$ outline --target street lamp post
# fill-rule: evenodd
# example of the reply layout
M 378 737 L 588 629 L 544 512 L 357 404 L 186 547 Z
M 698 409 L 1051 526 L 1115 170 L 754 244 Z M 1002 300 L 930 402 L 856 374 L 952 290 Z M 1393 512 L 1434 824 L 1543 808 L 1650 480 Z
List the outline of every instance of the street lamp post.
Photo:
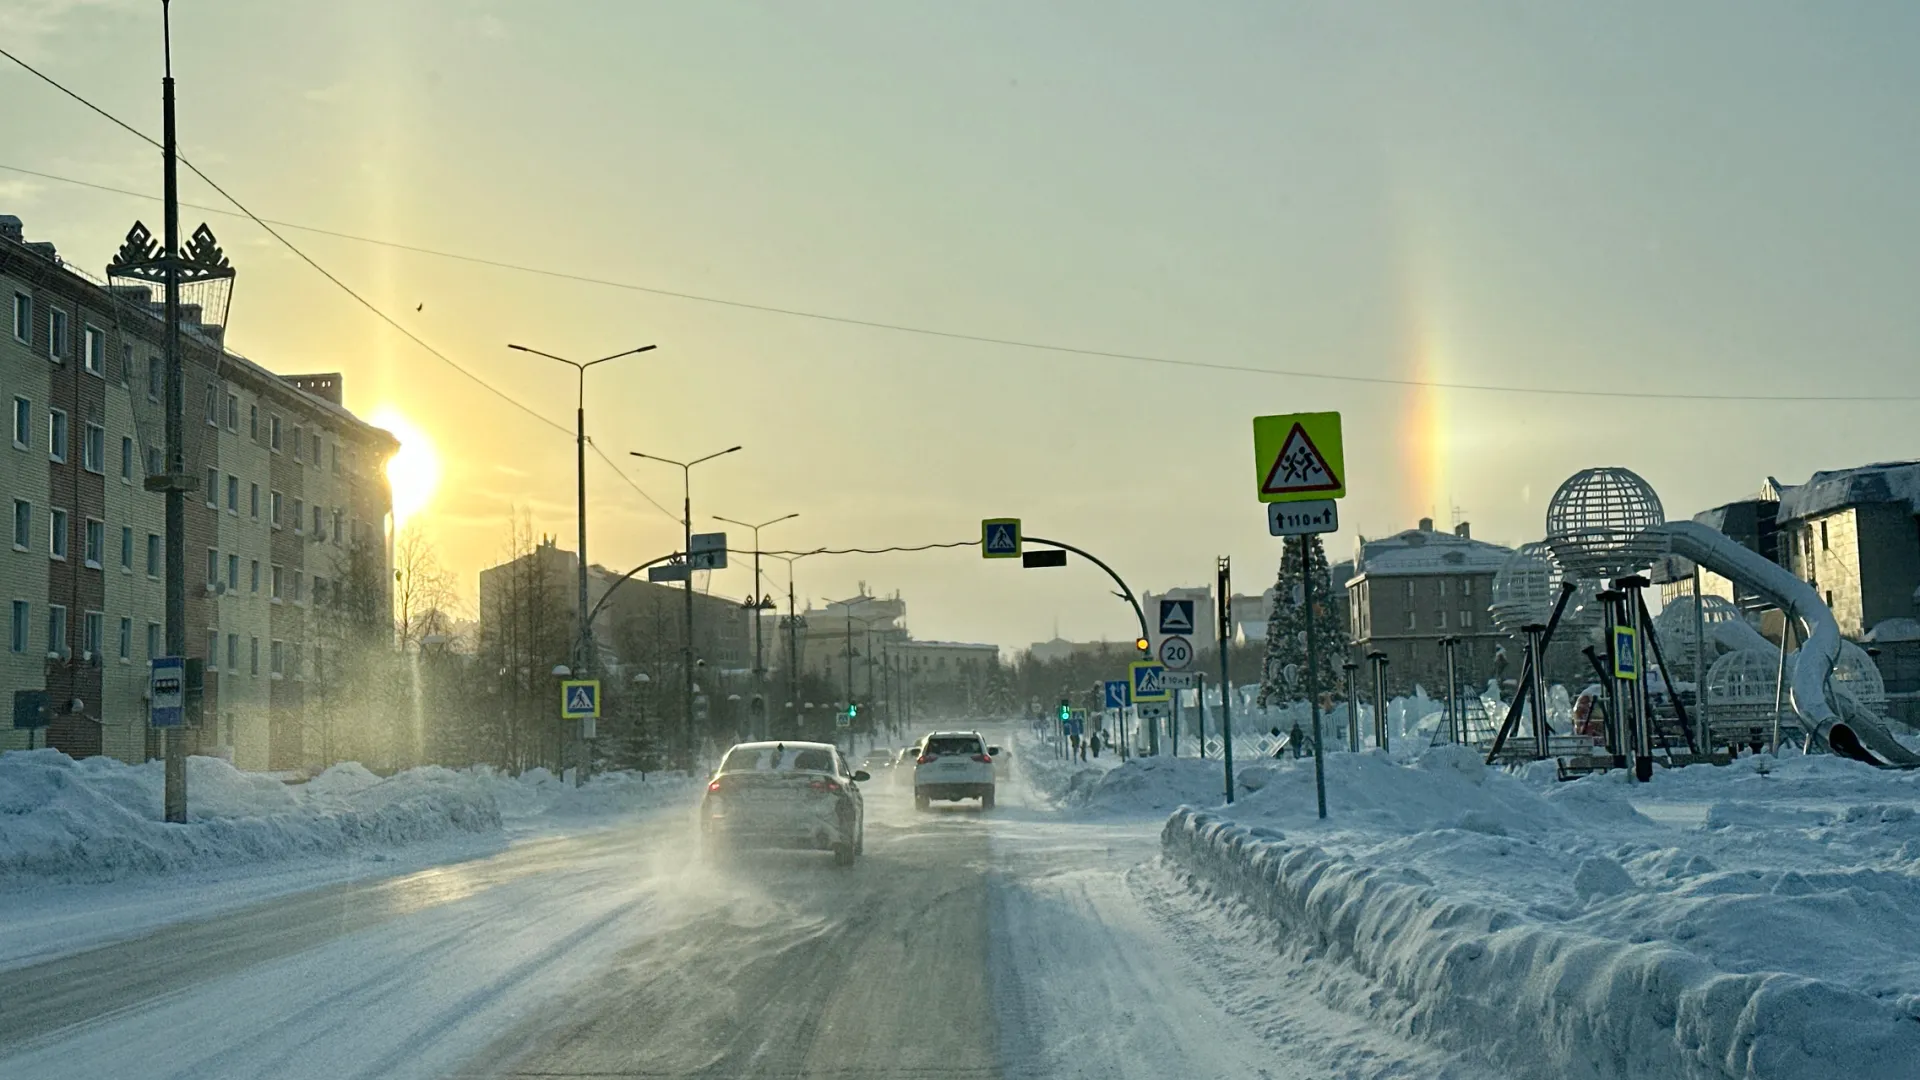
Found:
M 587 493 L 585 471 L 586 436 L 584 426 L 584 388 L 587 369 L 612 360 L 653 350 L 656 345 L 645 345 L 583 363 L 517 344 L 508 344 L 510 349 L 553 360 L 575 368 L 577 376 L 576 435 L 577 541 L 577 639 L 575 644 L 574 669 L 584 675 L 590 674 L 596 667 L 589 621 L 587 530 Z M 581 760 L 575 784 L 583 783 L 588 764 L 586 739 L 580 736 Z
M 776 609 L 771 598 L 763 593 L 760 559 L 761 555 L 759 532 L 762 528 L 798 517 L 797 511 L 757 524 L 752 524 L 714 514 L 714 519 L 725 523 L 739 525 L 752 531 L 754 540 L 753 592 L 746 606 L 753 611 L 755 660 L 753 672 L 756 698 L 761 703 L 759 721 L 763 727 L 765 723 L 765 672 L 763 646 L 763 611 Z M 755 737 L 766 738 L 770 732 L 756 729 Z
M 686 576 L 684 580 L 684 623 L 683 666 L 685 670 L 685 730 L 686 741 L 683 764 L 689 772 L 693 770 L 696 746 L 696 737 L 694 716 L 693 619 L 690 488 L 691 467 L 741 450 L 743 446 L 735 446 L 685 462 L 640 452 L 630 452 L 631 456 L 681 467 L 683 474 L 683 551 L 686 557 Z

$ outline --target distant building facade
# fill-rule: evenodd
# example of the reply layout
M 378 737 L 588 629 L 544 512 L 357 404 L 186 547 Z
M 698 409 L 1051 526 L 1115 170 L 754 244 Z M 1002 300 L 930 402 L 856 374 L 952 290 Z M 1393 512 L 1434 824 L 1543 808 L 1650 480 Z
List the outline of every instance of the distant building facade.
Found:
M 1468 524 L 1462 523 L 1452 532 L 1435 532 L 1431 519 L 1421 519 L 1417 528 L 1378 540 L 1358 539 L 1350 577 L 1346 583 L 1351 658 L 1362 663 L 1373 650 L 1387 655 L 1389 685 L 1400 692 L 1419 684 L 1431 690 L 1445 687 L 1446 669 L 1441 639 L 1452 635 L 1463 639 L 1455 655 L 1463 687 L 1497 673 L 1496 652 L 1507 640 L 1487 613 L 1494 574 L 1513 552 L 1510 548 L 1473 539 Z
M 0 447 L 0 504 L 6 507 L 10 544 L 0 549 L 0 602 L 6 606 L 7 635 L 0 653 L 0 700 L 10 702 L 16 690 L 46 690 L 53 714 L 44 742 L 75 756 L 102 754 L 137 762 L 157 752 L 144 705 L 150 659 L 164 653 L 164 495 L 144 490 L 145 477 L 162 471 L 163 320 L 144 288 L 108 288 L 61 261 L 51 245 L 26 243 L 18 219 L 0 216 L 0 298 L 7 325 L 0 332 L 0 396 L 9 440 Z M 340 375 L 279 376 L 223 347 L 223 327 L 201 324 L 189 307 L 182 330 L 187 468 L 201 488 L 187 497 L 187 656 L 205 661 L 204 720 L 187 735 L 190 752 L 226 755 L 248 769 L 291 768 L 310 762 L 308 689 L 328 677 L 325 631 L 349 562 L 359 559 L 358 586 L 378 593 L 355 601 L 390 612 L 389 491 L 384 469 L 398 442 L 344 408 Z M 27 733 L 0 726 L 0 749 L 26 746 Z

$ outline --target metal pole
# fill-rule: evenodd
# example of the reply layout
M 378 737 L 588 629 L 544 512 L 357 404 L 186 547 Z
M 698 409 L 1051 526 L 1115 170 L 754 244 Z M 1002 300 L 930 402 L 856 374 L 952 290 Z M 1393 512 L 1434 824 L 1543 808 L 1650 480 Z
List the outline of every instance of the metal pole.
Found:
M 1645 631 L 1640 611 L 1640 596 L 1641 584 L 1645 579 L 1629 578 L 1618 584 L 1625 584 L 1628 624 L 1634 629 L 1633 660 L 1635 677 L 1631 691 L 1634 709 L 1636 752 L 1634 775 L 1642 783 L 1650 780 L 1653 766 L 1650 710 L 1646 691 L 1647 674 L 1644 660 L 1646 650 L 1642 640 Z
M 798 629 L 795 601 L 793 570 L 793 559 L 789 559 L 788 619 L 787 624 L 789 661 L 788 673 L 791 734 L 799 734 L 799 710 L 797 633 Z
M 1357 688 L 1357 670 L 1359 665 L 1349 658 L 1343 661 L 1342 666 L 1347 678 L 1347 719 L 1349 752 L 1357 752 L 1360 748 L 1359 702 Z
M 752 607 L 754 622 L 755 659 L 754 674 L 759 713 L 755 720 L 755 737 L 765 739 L 770 733 L 768 729 L 763 642 L 763 623 L 761 561 L 760 545 L 757 526 L 754 531 L 754 594 L 752 598 Z
M 683 580 L 684 607 L 683 630 L 683 657 L 685 700 L 685 767 L 690 776 L 694 772 L 697 741 L 694 713 L 695 686 L 693 660 L 694 607 L 692 593 L 691 514 L 690 507 L 690 465 L 682 465 L 683 471 L 683 549 L 687 574 Z
M 165 273 L 164 306 L 164 365 L 166 483 L 164 497 L 165 565 L 164 610 L 166 649 L 168 656 L 184 657 L 187 651 L 185 597 L 185 493 L 188 482 L 184 453 L 184 364 L 180 340 L 180 271 L 175 104 L 174 81 L 171 73 L 169 4 L 163 0 L 163 47 L 165 55 L 163 85 L 163 177 Z M 183 724 L 163 731 L 164 775 L 164 819 L 171 824 L 187 822 L 187 783 Z
M 1373 667 L 1373 700 L 1375 714 L 1374 725 L 1377 748 L 1384 751 L 1390 749 L 1390 739 L 1388 728 L 1385 669 L 1389 661 L 1387 655 L 1382 651 L 1374 650 L 1367 655 Z
M 576 445 L 578 553 L 577 561 L 578 621 L 578 637 L 574 670 L 576 678 L 584 678 L 593 669 L 591 635 L 588 618 L 587 494 L 585 468 L 584 393 L 585 366 L 578 366 L 577 372 Z M 575 787 L 582 786 L 590 762 L 585 732 L 589 719 L 577 721 L 576 737 L 579 747 L 579 762 L 575 775 Z
M 1170 732 L 1171 756 L 1178 758 L 1181 697 L 1182 690 L 1174 689 L 1171 695 Z
M 1222 716 L 1221 727 L 1223 751 L 1223 772 L 1226 804 L 1233 801 L 1231 685 L 1227 651 L 1223 645 L 1221 652 L 1222 694 Z M 1218 639 L 1224 643 L 1231 638 L 1231 587 L 1230 556 L 1219 556 L 1217 560 L 1217 585 Z
M 1443 641 L 1447 651 L 1448 704 L 1447 715 L 1450 741 L 1457 745 L 1463 743 L 1462 720 L 1459 707 L 1459 691 L 1457 671 L 1457 646 L 1460 640 L 1457 636 L 1450 636 Z
M 1712 750 L 1709 708 L 1706 698 L 1705 675 L 1705 658 L 1707 651 L 1704 626 L 1704 612 L 1702 602 L 1702 570 L 1696 562 L 1692 576 L 1692 585 L 1694 606 L 1695 644 L 1693 661 L 1696 714 L 1698 718 L 1696 744 L 1702 754 L 1711 756 Z
M 1770 753 L 1777 757 L 1781 743 L 1781 717 L 1785 702 L 1784 697 L 1784 681 L 1788 647 L 1794 635 L 1793 613 L 1787 609 L 1782 609 L 1783 619 L 1780 647 L 1780 656 L 1776 680 L 1776 692 L 1771 735 Z
M 1522 628 L 1527 637 L 1527 648 L 1530 661 L 1531 678 L 1527 686 L 1519 689 L 1528 695 L 1533 718 L 1534 736 L 1536 741 L 1535 760 L 1543 760 L 1549 756 L 1548 748 L 1550 731 L 1546 709 L 1543 636 L 1545 629 L 1544 624 L 1530 624 Z
M 1316 663 L 1317 659 L 1312 578 L 1310 567 L 1313 537 L 1304 535 L 1300 538 L 1307 663 L 1306 686 L 1312 722 L 1316 795 L 1318 815 L 1321 820 L 1327 818 L 1322 722 L 1318 699 L 1318 689 Z

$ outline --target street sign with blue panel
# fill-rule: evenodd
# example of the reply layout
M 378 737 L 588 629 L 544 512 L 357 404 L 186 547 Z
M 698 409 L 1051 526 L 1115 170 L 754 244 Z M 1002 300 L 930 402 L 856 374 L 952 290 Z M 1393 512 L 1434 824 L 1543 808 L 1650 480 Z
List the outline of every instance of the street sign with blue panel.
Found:
M 1614 653 L 1614 677 L 1623 680 L 1634 680 L 1638 678 L 1636 639 L 1636 632 L 1633 627 L 1616 625 L 1613 629 Z
M 1147 702 L 1166 702 L 1171 694 L 1164 683 L 1166 665 L 1153 661 L 1136 661 L 1130 665 L 1131 698 L 1136 704 Z
M 177 727 L 183 725 L 185 718 L 185 660 L 180 657 L 156 657 L 151 662 L 149 694 L 150 725 L 154 727 Z
M 562 705 L 562 718 L 575 720 L 600 717 L 600 682 L 596 680 L 568 680 L 561 683 Z
M 984 558 L 1018 558 L 1022 555 L 1021 522 L 1016 518 L 982 519 L 982 553 Z
M 1109 680 L 1103 682 L 1103 699 L 1105 708 L 1125 710 L 1129 703 L 1130 682 L 1126 680 Z
M 1184 635 L 1194 633 L 1195 603 L 1192 599 L 1164 599 L 1159 599 L 1159 632 L 1164 635 Z

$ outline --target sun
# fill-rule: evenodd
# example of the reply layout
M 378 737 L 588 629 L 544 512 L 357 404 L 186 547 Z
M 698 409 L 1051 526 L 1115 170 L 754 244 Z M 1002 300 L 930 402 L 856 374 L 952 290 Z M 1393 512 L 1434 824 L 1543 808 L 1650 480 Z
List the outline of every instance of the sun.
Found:
M 386 471 L 392 493 L 393 528 L 396 532 L 403 528 L 407 520 L 426 507 L 436 492 L 441 472 L 440 461 L 431 439 L 395 406 L 388 403 L 376 409 L 371 416 L 371 423 L 390 432 L 399 440 L 400 448 L 387 464 Z

